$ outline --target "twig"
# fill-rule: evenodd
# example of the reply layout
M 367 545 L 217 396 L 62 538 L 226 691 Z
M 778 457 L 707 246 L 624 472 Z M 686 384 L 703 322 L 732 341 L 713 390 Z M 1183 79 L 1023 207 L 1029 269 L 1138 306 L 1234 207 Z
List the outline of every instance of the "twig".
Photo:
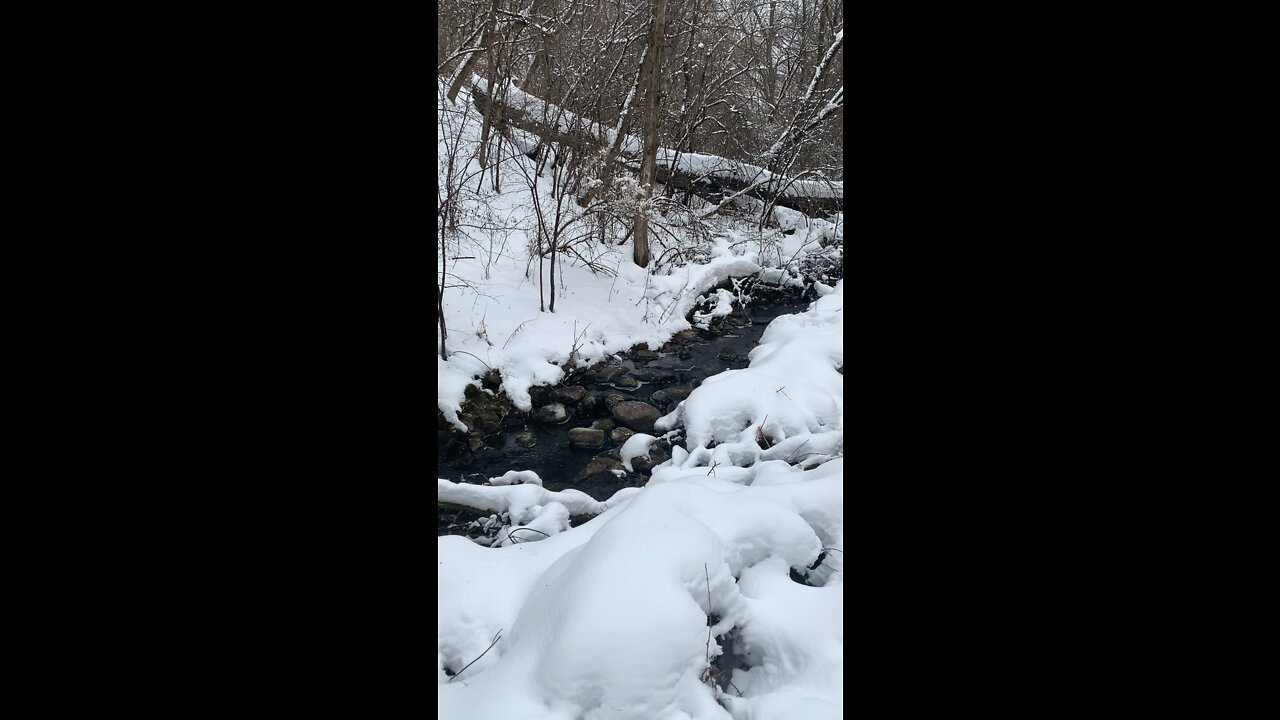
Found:
M 502 630 L 501 628 L 495 636 L 489 647 L 476 658 L 465 666 L 447 682 L 451 682 L 456 679 L 467 669 L 487 653 L 499 640 Z
M 807 439 L 797 447 L 795 451 L 787 461 L 788 463 L 792 463 L 801 449 L 808 444 L 809 440 Z M 807 455 L 815 454 L 811 453 Z
M 492 371 L 494 369 L 486 363 L 487 362 L 471 353 L 454 349 L 453 354 L 463 354 L 471 356 L 479 361 Z
M 513 337 L 522 329 L 524 325 L 536 318 L 532 318 L 521 323 L 513 332 L 509 337 L 507 341 L 504 343 L 503 347 L 504 351 Z
M 508 537 L 512 539 L 513 544 L 517 544 L 520 542 L 530 542 L 528 541 L 517 541 L 514 537 L 514 532 L 522 530 L 527 530 L 540 533 L 549 538 L 551 535 L 542 531 L 529 527 L 518 527 L 508 532 Z

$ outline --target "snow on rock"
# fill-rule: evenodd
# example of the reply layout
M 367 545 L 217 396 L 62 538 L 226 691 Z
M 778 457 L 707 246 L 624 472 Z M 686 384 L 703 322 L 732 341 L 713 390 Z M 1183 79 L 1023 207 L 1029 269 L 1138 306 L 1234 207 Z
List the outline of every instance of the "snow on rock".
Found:
M 501 476 L 489 478 L 489 484 L 494 485 L 531 484 L 540 486 L 544 484 L 542 480 L 534 471 L 518 471 L 512 470 Z
M 595 515 L 607 508 L 606 504 L 595 500 L 585 493 L 576 490 L 548 491 L 539 484 L 527 484 L 496 486 L 475 485 L 438 479 L 438 501 L 509 514 L 513 523 L 521 524 L 536 518 L 541 506 L 553 502 L 560 503 L 574 515 L 586 514 Z
M 632 459 L 642 456 L 648 456 L 649 452 L 649 447 L 657 438 L 651 435 L 643 433 L 636 433 L 625 442 L 620 449 L 620 458 L 623 465 L 629 472 L 634 471 L 631 463 Z

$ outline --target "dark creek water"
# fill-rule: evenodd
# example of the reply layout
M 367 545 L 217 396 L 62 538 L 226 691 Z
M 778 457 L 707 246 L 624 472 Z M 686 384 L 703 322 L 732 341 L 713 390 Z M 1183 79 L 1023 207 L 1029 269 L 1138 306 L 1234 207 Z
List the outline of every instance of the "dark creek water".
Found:
M 525 413 L 508 406 L 497 408 L 506 399 L 477 395 L 474 413 L 491 412 L 488 434 L 477 431 L 467 436 L 442 430 L 438 447 L 438 478 L 481 484 L 510 470 L 531 470 L 540 475 L 547 490 L 577 489 L 599 500 L 606 500 L 621 488 L 641 486 L 647 482 L 650 467 L 670 458 L 670 443 L 655 443 L 648 463 L 637 458 L 634 471 L 628 473 L 617 460 L 625 429 L 612 438 L 614 426 L 621 428 L 609 406 L 620 400 L 638 400 L 652 405 L 664 416 L 706 378 L 724 371 L 747 367 L 746 355 L 756 346 L 768 323 L 780 315 L 805 311 L 810 301 L 791 293 L 761 299 L 713 321 L 709 330 L 689 330 L 677 335 L 671 342 L 656 350 L 634 349 L 585 370 L 571 372 L 558 388 L 532 388 L 533 412 Z M 460 534 L 478 515 L 455 508 L 441 508 L 438 512 L 439 535 Z M 594 426 L 604 429 L 604 446 L 594 449 L 574 447 L 569 442 L 569 430 Z M 555 402 L 563 405 L 569 417 L 559 425 L 537 422 L 537 409 Z M 494 421 L 497 414 L 506 412 L 499 423 Z

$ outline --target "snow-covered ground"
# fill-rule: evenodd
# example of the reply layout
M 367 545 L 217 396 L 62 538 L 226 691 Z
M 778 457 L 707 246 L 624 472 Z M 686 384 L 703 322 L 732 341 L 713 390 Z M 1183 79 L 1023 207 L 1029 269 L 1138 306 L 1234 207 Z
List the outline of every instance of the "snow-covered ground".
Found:
M 820 297 L 806 312 L 775 318 L 750 354 L 748 367 L 709 377 L 658 424 L 653 434 L 636 433 L 619 448 L 626 468 L 663 433 L 678 443 L 643 488 L 624 488 L 603 503 L 575 490 L 548 491 L 537 474 L 516 467 L 481 486 L 438 479 L 438 501 L 492 511 L 488 524 L 498 529 L 491 548 L 457 535 L 438 538 L 438 714 L 445 720 L 830 720 L 843 716 L 843 359 L 844 281 L 813 286 Z M 440 186 L 454 186 L 446 159 L 451 148 L 461 151 L 452 176 L 466 178 L 458 233 L 449 237 L 444 302 L 450 359 L 438 359 L 439 409 L 456 425 L 465 387 L 492 367 L 501 371 L 503 389 L 520 409 L 530 410 L 529 387 L 559 382 L 566 362 L 585 366 L 644 341 L 657 348 L 675 333 L 731 312 L 735 292 L 714 288 L 728 278 L 756 274 L 778 284 L 799 284 L 795 261 L 807 252 L 834 252 L 819 241 L 842 236 L 843 226 L 778 208 L 776 230 L 724 217 L 684 233 L 675 219 L 655 238 L 654 259 L 670 248 L 690 249 L 691 262 L 633 266 L 631 244 L 617 234 L 578 247 L 597 269 L 566 256 L 556 270 L 556 313 L 539 312 L 539 264 L 528 248 L 537 231 L 534 202 L 554 211 L 550 174 L 537 179 L 532 161 L 518 153 L 498 164 L 501 192 L 475 176 L 480 120 L 464 89 L 454 104 L 440 97 Z M 579 207 L 570 200 L 561 206 L 572 224 Z M 572 528 L 570 516 L 594 516 Z
M 708 290 L 730 278 L 747 276 L 765 270 L 765 282 L 800 284 L 795 264 L 807 253 L 837 254 L 837 249 L 821 247 L 823 238 L 843 238 L 841 215 L 832 222 L 810 218 L 785 208 L 775 209 L 780 228 L 759 229 L 749 221 L 715 218 L 709 237 L 682 230 L 676 217 L 651 236 L 655 272 L 633 265 L 631 240 L 622 241 L 621 230 L 613 227 L 605 243 L 582 241 L 576 249 L 598 267 L 594 272 L 579 259 L 562 252 L 556 271 L 556 312 L 539 312 L 539 262 L 528 250 L 538 233 L 532 194 L 549 214 L 556 207 L 549 170 L 537 178 L 533 161 L 504 143 L 503 161 L 499 165 L 500 191 L 494 192 L 488 174 L 478 183 L 479 164 L 475 157 L 482 121 L 465 87 L 452 104 L 440 89 L 438 114 L 439 186 L 462 185 L 460 233 L 450 238 L 445 271 L 444 310 L 448 334 L 449 360 L 438 358 L 438 408 L 460 430 L 466 427 L 457 419 L 466 386 L 492 368 L 501 371 L 503 389 L 520 410 L 530 410 L 530 386 L 558 383 L 571 356 L 578 366 L 590 365 L 644 341 L 655 348 L 691 325 L 686 318 Z M 560 204 L 568 220 L 568 237 L 587 232 L 595 220 L 571 221 L 582 210 L 569 198 Z M 699 260 L 681 265 L 659 259 L 680 248 Z M 453 178 L 466 178 L 462 183 L 451 182 L 447 158 L 454 149 L 461 160 L 453 169 Z M 717 313 L 729 312 L 722 297 Z M 549 287 L 543 287 L 542 298 L 549 300 Z M 544 286 L 551 284 L 543 269 Z
M 438 673 L 441 718 L 781 720 L 838 719 L 843 711 L 843 374 L 843 280 L 804 314 L 780 316 L 769 325 L 747 368 L 725 372 L 704 382 L 661 424 L 684 428 L 687 440 L 642 489 L 628 488 L 602 504 L 571 491 L 548 493 L 530 473 L 511 473 L 470 489 L 440 479 L 441 498 L 462 501 L 463 491 L 538 533 L 500 533 L 504 547 L 486 548 L 460 536 L 439 538 Z M 724 638 L 733 636 L 737 667 L 715 668 Z M 572 513 L 599 513 L 591 522 L 568 529 L 566 501 L 577 504 Z M 791 570 L 808 574 L 808 585 L 791 580 Z

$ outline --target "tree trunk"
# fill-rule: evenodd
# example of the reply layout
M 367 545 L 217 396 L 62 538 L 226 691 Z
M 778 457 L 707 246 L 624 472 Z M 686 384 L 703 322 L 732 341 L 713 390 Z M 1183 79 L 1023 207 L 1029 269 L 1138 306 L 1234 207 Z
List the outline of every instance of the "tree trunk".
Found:
M 659 141 L 659 130 L 658 97 L 661 85 L 661 73 L 662 53 L 665 42 L 667 0 L 653 0 L 648 42 L 641 70 L 641 88 L 644 93 L 643 151 L 639 173 L 639 182 L 646 201 L 651 195 L 656 173 L 656 157 Z M 637 212 L 634 225 L 635 229 L 633 260 L 638 267 L 647 268 L 650 258 L 647 213 L 642 209 Z

